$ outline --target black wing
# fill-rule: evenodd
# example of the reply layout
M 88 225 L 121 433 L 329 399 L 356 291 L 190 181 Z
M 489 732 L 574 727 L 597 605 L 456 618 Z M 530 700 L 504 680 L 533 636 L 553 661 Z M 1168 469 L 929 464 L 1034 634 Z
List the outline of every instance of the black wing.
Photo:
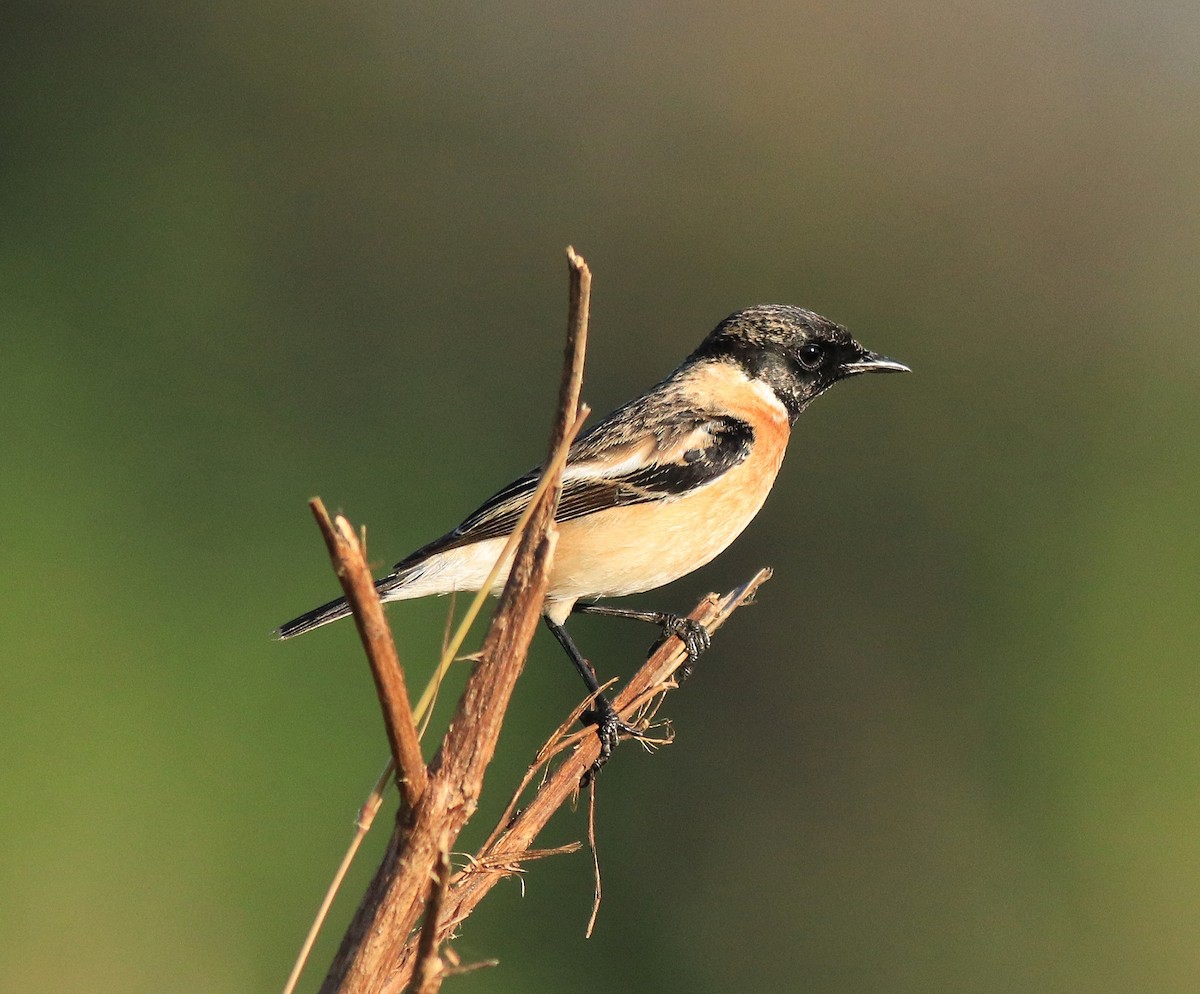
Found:
M 691 411 L 652 421 L 618 415 L 642 413 L 621 409 L 572 446 L 555 521 L 564 522 L 610 508 L 680 496 L 712 482 L 748 457 L 755 439 L 752 425 L 736 417 Z M 494 495 L 451 532 L 411 554 L 395 566 L 397 574 L 439 552 L 511 534 L 537 486 L 541 471 L 539 466 Z M 641 430 L 634 436 L 626 426 L 639 423 Z

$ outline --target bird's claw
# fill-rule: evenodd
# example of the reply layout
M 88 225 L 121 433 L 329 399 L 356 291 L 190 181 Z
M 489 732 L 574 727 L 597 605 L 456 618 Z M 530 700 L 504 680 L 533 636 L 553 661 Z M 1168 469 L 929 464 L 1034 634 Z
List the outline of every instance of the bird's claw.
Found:
M 711 634 L 705 626 L 689 617 L 676 615 L 667 615 L 662 623 L 663 637 L 654 645 L 655 649 L 670 637 L 677 637 L 684 645 L 687 657 L 683 664 L 676 670 L 677 681 L 681 683 L 691 675 L 695 663 L 701 654 L 711 646 Z
M 644 730 L 623 721 L 607 698 L 600 696 L 593 707 L 580 716 L 585 724 L 595 724 L 600 745 L 600 752 L 596 760 L 585 773 L 580 782 L 580 786 L 587 787 L 608 761 L 619 742 L 622 736 L 644 738 Z

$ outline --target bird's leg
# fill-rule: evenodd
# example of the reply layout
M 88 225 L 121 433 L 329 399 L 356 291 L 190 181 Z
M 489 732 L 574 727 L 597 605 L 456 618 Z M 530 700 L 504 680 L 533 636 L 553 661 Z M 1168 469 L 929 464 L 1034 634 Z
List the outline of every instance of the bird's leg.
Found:
M 678 681 L 682 682 L 691 674 L 693 665 L 702 653 L 710 647 L 711 635 L 703 625 L 688 617 L 670 613 L 637 610 L 594 604 L 581 604 L 574 607 L 573 612 L 599 616 L 623 618 L 654 624 L 662 630 L 663 638 L 652 647 L 652 651 L 668 638 L 674 636 L 680 639 L 687 651 L 687 659 L 677 672 Z
M 621 734 L 642 737 L 642 731 L 621 719 L 610 701 L 601 691 L 599 683 L 591 666 L 583 656 L 572 638 L 565 628 L 546 615 L 545 623 L 561 645 L 582 678 L 593 698 L 593 707 L 581 714 L 585 724 L 596 724 L 602 750 L 596 762 L 584 777 L 582 784 L 586 785 L 608 760 L 617 744 Z

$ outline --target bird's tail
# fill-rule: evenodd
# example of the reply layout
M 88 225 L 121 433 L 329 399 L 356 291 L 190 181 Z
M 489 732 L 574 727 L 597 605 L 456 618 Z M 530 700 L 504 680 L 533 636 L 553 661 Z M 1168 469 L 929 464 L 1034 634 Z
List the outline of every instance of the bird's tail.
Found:
M 277 639 L 284 640 L 303 634 L 350 615 L 350 609 L 346 599 L 342 597 L 320 606 L 280 626 L 274 633 Z M 375 581 L 376 589 L 382 597 L 397 586 L 398 576 L 394 573 Z

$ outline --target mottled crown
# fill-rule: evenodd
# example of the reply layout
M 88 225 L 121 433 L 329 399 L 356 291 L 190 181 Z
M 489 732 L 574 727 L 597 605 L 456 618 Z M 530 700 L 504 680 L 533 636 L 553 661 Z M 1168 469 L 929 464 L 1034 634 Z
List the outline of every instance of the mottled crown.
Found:
M 784 304 L 759 304 L 735 312 L 723 320 L 707 337 L 701 347 L 713 344 L 718 339 L 736 339 L 752 347 L 792 346 L 799 340 L 818 338 L 840 345 L 848 345 L 853 341 L 848 331 L 834 322 L 816 313 L 797 306 Z

